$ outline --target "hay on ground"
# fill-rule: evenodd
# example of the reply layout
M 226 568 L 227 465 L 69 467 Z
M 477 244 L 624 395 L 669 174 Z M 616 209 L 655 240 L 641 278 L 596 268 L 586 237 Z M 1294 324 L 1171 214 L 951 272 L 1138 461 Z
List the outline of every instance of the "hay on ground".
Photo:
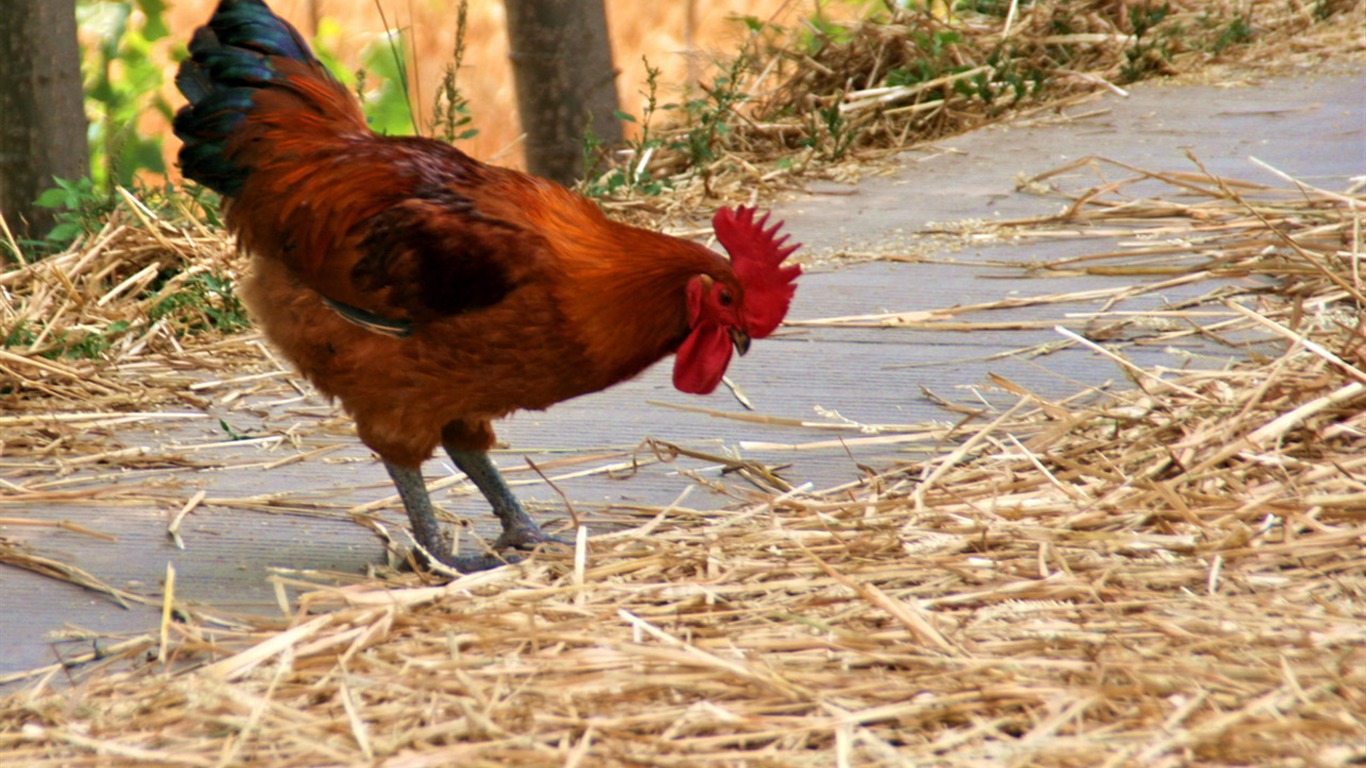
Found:
M 440 585 L 412 575 L 379 582 L 278 574 L 285 613 L 277 619 L 225 616 L 168 601 L 162 631 L 108 648 L 101 668 L 37 670 L 28 688 L 0 701 L 0 752 L 24 765 L 269 764 L 486 765 L 1348 765 L 1366 759 L 1366 556 L 1366 338 L 1361 327 L 1362 197 L 1300 188 L 1255 203 L 1244 185 L 1208 176 L 1179 179 L 1174 189 L 1198 188 L 1208 205 L 1140 200 L 1123 207 L 1083 192 L 1066 226 L 1136 227 L 1135 210 L 1147 226 L 1207 228 L 1234 241 L 1189 243 L 1189 271 L 1233 270 L 1282 277 L 1279 290 L 1212 291 L 1204 304 L 1170 310 L 1266 329 L 1280 351 L 1212 369 L 1138 370 L 1113 346 L 1067 331 L 1132 375 L 1132 389 L 1052 402 L 1001 379 L 1014 404 L 977 410 L 956 427 L 921 427 L 945 452 L 831 489 L 751 492 L 752 503 L 706 514 L 679 505 L 644 511 L 644 526 L 579 541 L 577 548 Z M 1041 235 L 1043 221 L 1016 223 Z
M 895 425 L 861 439 L 913 440 L 943 448 L 929 459 L 871 472 L 833 489 L 750 487 L 745 505 L 710 513 L 676 505 L 629 511 L 642 524 L 449 584 L 410 574 L 381 582 L 336 574 L 277 573 L 280 616 L 237 616 L 179 602 L 169 572 L 159 631 L 102 644 L 88 656 L 0 681 L 23 686 L 0 699 L 0 756 L 22 766 L 204 765 L 891 766 L 1352 765 L 1366 761 L 1366 337 L 1362 321 L 1362 199 L 1358 190 L 1258 189 L 1198 169 L 1176 173 L 1127 169 L 1134 181 L 1073 192 L 1063 216 L 1007 223 L 1011 236 L 1068 237 L 1107 229 L 1145 245 L 1022 269 L 1135 277 L 1115 298 L 1173 281 L 1211 280 L 1206 296 L 1144 319 L 1100 307 L 1061 322 L 1061 343 L 1088 346 L 1131 379 L 1131 388 L 1053 401 L 999 378 L 1007 404 L 949 404 L 959 424 Z M 289 383 L 282 367 L 254 337 L 217 330 L 233 306 L 209 277 L 236 269 L 220 233 L 156 220 L 131 198 L 100 235 L 71 252 L 0 276 L 0 325 L 24 330 L 0 351 L 6 413 L 0 455 L 0 507 L 8 518 L 35 504 L 78 498 L 189 509 L 214 500 L 71 473 L 73 467 L 199 466 L 214 444 L 155 454 L 106 445 L 101 435 L 129 419 L 202 417 L 206 405 Z M 869 126 L 949 125 L 964 104 L 953 80 L 914 91 L 869 93 L 892 44 L 872 32 L 867 45 L 822 50 L 848 59 L 821 106 Z M 758 122 L 723 148 L 733 174 L 705 179 L 712 193 L 736 198 L 788 175 L 764 146 L 786 148 L 790 129 Z M 1191 333 L 1231 343 L 1244 363 L 1142 370 L 1124 358 L 1126 344 L 1174 342 Z M 1057 43 L 1111 55 L 1134 44 L 1091 3 L 1071 4 L 1086 25 Z M 85 572 L 0 540 L 0 560 L 127 599 Z M 812 321 L 895 328 L 970 322 L 947 310 Z M 776 100 L 812 87 L 831 63 L 813 62 L 784 88 L 772 70 L 755 72 L 750 93 Z M 1294 30 L 1321 6 L 1252 2 Z M 1000 34 L 925 14 L 914 31 Z M 1009 4 L 1019 29 L 1038 24 L 1042 4 Z M 311 427 L 331 438 L 340 427 L 334 414 L 316 414 Z M 1110 63 L 1074 81 L 1108 88 Z M 256 498 L 232 501 L 266 510 L 290 500 Z M 1082 296 L 1032 297 L 1059 306 Z M 1200 4 L 1172 3 L 1177 19 Z M 1162 192 L 1119 196 L 1150 183 Z

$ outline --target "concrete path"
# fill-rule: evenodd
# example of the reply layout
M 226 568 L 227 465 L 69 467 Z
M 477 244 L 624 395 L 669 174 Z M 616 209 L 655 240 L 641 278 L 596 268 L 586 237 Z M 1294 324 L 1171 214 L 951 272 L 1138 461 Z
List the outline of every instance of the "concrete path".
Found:
M 802 319 L 928 309 L 1131 284 L 1135 278 L 1027 279 L 992 262 L 1043 260 L 1113 249 L 1114 241 L 1090 237 L 927 254 L 957 263 L 911 263 L 848 258 L 847 253 L 904 255 L 923 246 L 908 236 L 929 223 L 1051 214 L 1061 207 L 1058 199 L 1015 193 L 1016 177 L 1046 172 L 1085 155 L 1098 155 L 1154 170 L 1194 170 L 1182 152 L 1191 149 L 1216 174 L 1272 183 L 1275 179 L 1247 161 L 1252 155 L 1321 188 L 1341 189 L 1366 171 L 1366 70 L 1270 80 L 1239 88 L 1141 85 L 1125 100 L 1110 94 L 1042 120 L 994 127 L 905 154 L 892 173 L 849 186 L 821 182 L 775 208 L 815 265 L 804 277 L 790 318 Z M 384 471 L 346 431 L 315 428 L 334 413 L 317 399 L 252 412 L 240 402 L 215 407 L 210 418 L 123 430 L 116 439 L 127 445 L 193 445 L 221 439 L 220 416 L 238 431 L 277 434 L 303 424 L 301 444 L 268 452 L 257 443 L 225 448 L 197 458 L 225 466 L 209 471 L 151 467 L 128 480 L 169 482 L 181 503 L 202 488 L 212 500 L 280 493 L 283 506 L 255 509 L 203 505 L 180 527 L 185 550 L 173 547 L 165 530 L 176 503 L 156 508 L 67 504 L 39 510 L 4 510 L 4 515 L 71 521 L 118 537 L 112 543 L 65 531 L 0 526 L 0 533 L 55 559 L 78 565 L 107 583 L 155 599 L 168 561 L 176 565 L 179 599 L 206 603 L 221 612 L 275 612 L 269 569 L 279 567 L 359 573 L 382 558 L 382 543 L 347 510 L 393 494 Z M 716 418 L 655 403 L 738 412 L 740 405 L 724 392 L 702 399 L 673 391 L 665 364 L 635 382 L 504 423 L 499 434 L 512 448 L 496 457 L 534 509 L 553 521 L 565 517 L 559 496 L 525 467 L 524 456 L 543 466 L 582 513 L 599 528 L 636 521 L 642 513 L 604 505 L 665 505 L 693 486 L 682 505 L 703 510 L 736 502 L 699 484 L 753 488 L 708 461 L 690 458 L 607 474 L 603 468 L 656 457 L 642 442 L 651 437 L 707 453 L 739 455 L 783 468 L 786 480 L 820 489 L 858 480 L 862 466 L 886 468 L 922 445 L 845 430 L 769 426 Z M 1112 364 L 1075 348 L 1042 358 L 994 355 L 1060 339 L 1050 325 L 1097 304 L 1070 304 L 978 313 L 962 320 L 1044 320 L 1036 330 L 961 333 L 801 326 L 759 343 L 730 372 L 760 415 L 832 423 L 842 418 L 865 424 L 905 424 L 953 418 L 924 397 L 923 387 L 956 402 L 992 395 L 985 377 L 993 372 L 1049 397 L 1124 379 Z M 0 676 L 92 650 L 91 632 L 112 641 L 157 627 L 160 612 L 152 607 L 121 608 L 105 597 L 12 568 L 0 566 Z M 495 533 L 482 498 L 441 491 L 437 503 Z M 1119 309 L 1143 309 L 1208 290 L 1209 285 L 1126 302 Z M 1182 365 L 1182 358 L 1157 349 L 1135 349 L 1130 356 L 1142 364 Z M 1094 174 L 1081 169 L 1052 181 L 1074 190 L 1094 185 Z M 263 464 L 337 445 L 305 460 L 265 470 Z M 392 531 L 403 526 L 396 504 L 379 513 Z M 426 469 L 437 477 L 451 471 L 435 460 Z M 267 393 L 253 396 L 259 405 L 277 398 Z M 587 468 L 598 473 L 565 478 Z

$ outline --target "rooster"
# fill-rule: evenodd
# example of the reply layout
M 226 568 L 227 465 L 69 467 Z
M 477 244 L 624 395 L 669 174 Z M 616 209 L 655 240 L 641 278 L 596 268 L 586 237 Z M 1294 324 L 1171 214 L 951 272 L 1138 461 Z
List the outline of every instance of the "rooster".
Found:
M 415 539 L 427 555 L 463 572 L 496 566 L 504 549 L 529 549 L 550 540 L 513 495 L 486 453 L 495 441 L 492 422 L 520 409 L 538 409 L 627 380 L 674 353 L 673 383 L 682 392 L 707 394 L 719 384 L 732 356 L 773 331 L 785 317 L 801 269 L 784 261 L 797 247 L 751 208 L 721 209 L 713 219 L 714 232 L 730 259 L 698 244 L 612 221 L 591 201 L 553 182 L 478 161 L 445 143 L 419 137 L 380 136 L 370 130 L 354 96 L 320 64 L 296 29 L 259 0 L 222 0 L 207 25 L 196 30 L 175 82 L 188 103 L 174 117 L 182 174 L 224 196 L 226 224 L 254 265 L 242 293 L 268 338 L 322 393 L 339 401 L 354 420 L 360 439 L 382 459 L 409 517 Z M 457 557 L 439 526 L 420 469 L 439 444 L 486 498 L 503 526 L 492 551 Z

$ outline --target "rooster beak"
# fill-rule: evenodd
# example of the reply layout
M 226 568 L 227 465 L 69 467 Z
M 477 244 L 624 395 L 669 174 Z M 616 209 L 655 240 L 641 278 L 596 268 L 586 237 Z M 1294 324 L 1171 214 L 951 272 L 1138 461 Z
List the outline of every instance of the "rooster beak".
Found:
M 746 354 L 749 349 L 751 341 L 750 336 L 744 331 L 738 328 L 730 327 L 728 332 L 733 343 L 734 347 L 738 354 L 742 356 Z

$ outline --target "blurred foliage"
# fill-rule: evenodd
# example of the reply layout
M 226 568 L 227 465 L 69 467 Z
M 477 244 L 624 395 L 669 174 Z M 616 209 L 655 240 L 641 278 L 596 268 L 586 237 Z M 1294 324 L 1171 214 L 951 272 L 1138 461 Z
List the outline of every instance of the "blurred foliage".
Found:
M 339 52 L 344 41 L 340 25 L 333 18 L 322 18 L 319 23 L 318 32 L 310 42 L 316 57 L 345 85 L 356 93 L 372 130 L 385 135 L 408 135 L 414 133 L 415 122 L 407 91 L 407 75 L 408 47 L 398 30 L 390 30 L 365 45 L 360 52 L 361 68 L 351 73 L 342 64 Z
M 169 34 L 164 21 L 165 0 L 79 0 L 77 7 L 78 25 L 93 42 L 83 50 L 83 69 L 89 129 L 92 189 L 108 194 L 115 185 L 131 186 L 140 172 L 165 173 L 161 137 L 144 135 L 139 129 L 138 122 L 145 113 L 156 112 L 169 121 L 174 110 L 161 93 L 164 78 L 161 65 L 151 57 L 152 45 Z
M 719 59 L 713 72 L 674 102 L 655 99 L 657 71 L 647 71 L 647 105 L 642 116 L 618 115 L 635 125 L 641 137 L 621 147 L 604 147 L 591 135 L 583 139 L 590 170 L 581 189 L 596 196 L 657 195 L 693 175 L 707 183 L 720 168 L 741 155 L 798 171 L 813 163 L 838 161 L 866 149 L 905 144 L 967 129 L 1018 106 L 1059 98 L 1099 82 L 1127 83 L 1180 71 L 1184 62 L 1218 55 L 1266 35 L 1273 2 L 1248 2 L 1238 9 L 1179 0 L 1032 0 L 809 0 L 809 14 L 789 27 L 750 15 L 735 18 L 748 31 L 737 53 Z M 140 173 L 165 174 L 163 137 L 139 132 L 139 118 L 150 113 L 170 119 L 177 98 L 164 96 L 167 75 L 149 55 L 154 43 L 165 45 L 167 0 L 76 0 L 83 36 L 92 164 L 90 180 L 63 182 L 43 196 L 43 203 L 68 212 L 53 237 L 60 241 L 77 235 L 106 208 L 114 185 L 134 186 Z M 372 129 L 386 135 L 407 135 L 419 127 L 450 143 L 473 136 L 468 104 L 455 83 L 463 55 L 464 1 L 457 12 L 457 46 L 428 117 L 419 120 L 408 89 L 409 44 L 396 28 L 375 36 L 359 51 L 360 69 L 348 72 L 339 55 L 348 43 L 335 19 L 323 18 L 311 43 L 318 58 L 359 97 Z M 1323 21 L 1355 5 L 1355 0 L 1312 0 L 1312 21 Z M 838 3 L 863 7 L 865 16 L 851 22 L 828 10 Z M 173 42 L 173 58 L 185 56 L 185 40 Z M 904 92 L 878 99 L 877 90 Z M 1002 35 L 1008 19 L 1012 35 Z
M 383 135 L 412 135 L 415 131 L 415 121 L 408 93 L 406 64 L 407 60 L 407 46 L 398 31 L 392 31 L 365 46 L 361 53 L 362 68 L 357 72 L 357 92 L 372 130 Z
M 1360 7 L 1361 0 L 1317 0 L 1291 12 L 1276 0 L 1251 0 L 1236 4 L 1210 4 L 1187 0 L 883 0 L 861 4 L 853 0 L 808 0 L 800 5 L 811 12 L 792 25 L 754 16 L 733 17 L 748 32 L 736 53 L 716 59 L 710 77 L 703 76 L 678 103 L 648 104 L 644 123 L 656 109 L 670 118 L 650 126 L 647 141 L 629 142 L 624 150 L 608 153 L 589 136 L 587 149 L 599 159 L 582 190 L 597 196 L 617 197 L 687 189 L 694 180 L 710 196 L 717 178 L 774 179 L 803 174 L 852 157 L 883 157 L 891 150 L 973 129 L 1015 111 L 1078 98 L 1096 90 L 1196 70 L 1219 59 L 1245 56 L 1244 48 L 1296 34 Z M 830 12 L 836 4 L 857 5 L 861 16 Z
M 138 190 L 140 198 L 164 200 L 176 194 L 175 186 L 167 183 L 163 189 L 150 189 L 150 180 L 167 174 L 164 135 L 148 132 L 139 125 L 145 115 L 157 114 L 168 124 L 176 109 L 164 94 L 168 79 L 161 61 L 153 55 L 154 45 L 165 45 L 167 0 L 76 0 L 77 21 L 83 42 L 82 63 L 90 156 L 90 175 L 81 179 L 54 179 L 55 185 L 40 196 L 36 204 L 57 211 L 58 223 L 42 242 L 26 243 L 37 255 L 66 247 L 81 235 L 95 232 L 117 204 L 116 187 Z M 412 134 L 414 122 L 406 91 L 406 46 L 397 32 L 386 33 L 365 46 L 360 53 L 362 69 L 348 73 L 337 54 L 343 42 L 340 27 L 334 19 L 324 18 L 312 43 L 316 55 L 343 83 L 357 91 L 372 129 L 387 135 Z M 215 196 L 190 183 L 188 191 L 199 209 L 214 221 Z M 172 60 L 185 58 L 187 41 L 172 41 Z
M 146 114 L 157 114 L 169 123 L 174 109 L 161 92 L 165 79 L 162 66 L 152 54 L 153 46 L 169 36 L 164 17 L 167 6 L 165 0 L 77 0 L 75 9 L 82 42 L 82 70 L 90 161 L 89 174 L 81 179 L 53 178 L 54 186 L 40 194 L 35 204 L 55 211 L 57 223 L 42 241 L 24 243 L 32 258 L 66 247 L 82 235 L 96 232 L 117 204 L 116 187 L 143 189 L 146 174 L 166 174 L 162 136 L 141 131 L 139 123 Z M 183 56 L 184 44 L 178 43 L 177 52 Z

